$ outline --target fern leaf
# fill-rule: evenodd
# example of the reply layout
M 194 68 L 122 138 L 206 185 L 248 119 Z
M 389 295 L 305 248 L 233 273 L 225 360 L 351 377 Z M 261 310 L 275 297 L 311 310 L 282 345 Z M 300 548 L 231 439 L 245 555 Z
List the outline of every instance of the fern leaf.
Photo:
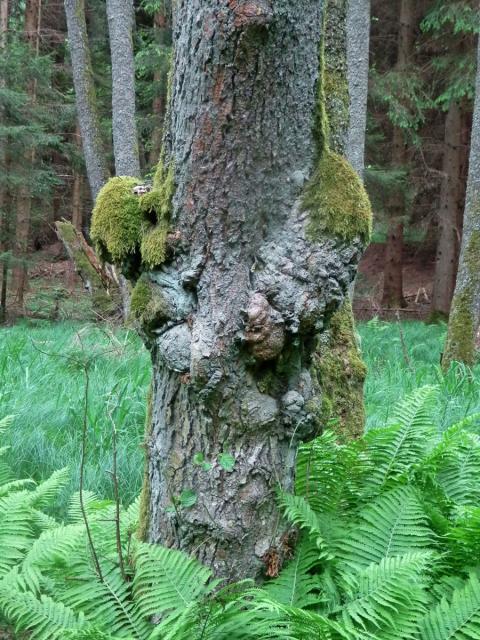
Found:
M 420 640 L 472 640 L 480 638 L 480 583 L 478 577 L 473 574 L 461 589 L 455 589 L 450 602 L 444 600 L 430 611 L 421 622 Z
M 295 607 L 306 608 L 311 605 L 319 602 L 318 589 L 319 591 L 319 581 L 317 576 L 312 575 L 311 571 L 320 564 L 320 555 L 317 546 L 308 540 L 304 540 L 298 546 L 294 557 L 281 572 L 277 578 L 271 581 L 265 586 L 265 590 L 273 599 L 282 604 Z
M 373 563 L 378 563 L 385 558 L 431 547 L 434 543 L 433 533 L 428 525 L 428 520 L 415 492 L 411 487 L 406 486 L 394 489 L 378 498 L 361 512 L 359 522 L 351 527 L 345 535 L 340 554 L 349 565 L 357 565 L 365 567 Z

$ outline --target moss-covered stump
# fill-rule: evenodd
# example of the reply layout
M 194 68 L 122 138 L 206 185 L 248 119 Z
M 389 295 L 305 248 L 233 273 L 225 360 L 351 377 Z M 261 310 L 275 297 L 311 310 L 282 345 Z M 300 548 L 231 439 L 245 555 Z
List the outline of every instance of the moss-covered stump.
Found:
M 320 421 L 324 426 L 328 425 L 338 434 L 339 440 L 344 441 L 358 438 L 363 434 L 365 423 L 365 413 L 363 393 L 363 387 L 367 370 L 362 360 L 356 335 L 351 304 L 348 299 L 340 309 L 333 314 L 330 323 L 329 330 L 324 336 L 319 338 L 318 347 L 313 358 L 312 375 L 322 394 L 322 404 L 320 414 Z

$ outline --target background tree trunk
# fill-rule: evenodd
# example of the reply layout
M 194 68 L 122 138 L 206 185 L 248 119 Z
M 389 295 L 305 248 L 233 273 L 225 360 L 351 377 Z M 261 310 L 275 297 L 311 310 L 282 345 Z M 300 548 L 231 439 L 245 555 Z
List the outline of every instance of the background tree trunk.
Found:
M 370 16 L 370 0 L 349 0 L 347 10 L 347 64 L 350 101 L 350 115 L 346 151 L 346 156 L 359 175 L 363 178 L 365 147 L 365 135 L 367 120 L 368 85 L 369 69 Z
M 8 253 L 10 247 L 9 238 L 7 203 L 8 177 L 6 143 L 0 146 L 0 167 L 1 171 L 0 180 L 0 255 L 2 256 L 1 265 L 2 278 L 0 292 L 0 323 L 4 323 L 6 318 L 7 308 Z M 8 0 L 0 0 L 0 53 L 5 49 L 7 42 L 9 7 Z M 0 105 L 0 123 L 4 125 L 4 110 Z M 0 88 L 5 87 L 5 79 L 0 74 Z
M 166 110 L 166 106 L 168 89 L 168 77 L 169 70 L 166 64 L 155 70 L 154 75 L 154 84 L 156 91 L 152 107 L 154 118 L 154 129 L 152 134 L 150 154 L 149 155 L 149 163 L 152 167 L 157 163 L 160 155 L 163 135 L 163 128 Z M 164 0 L 160 9 L 154 16 L 154 31 L 156 44 L 160 47 L 171 46 L 171 9 L 170 0 Z
M 107 0 L 106 5 L 109 31 L 112 71 L 112 126 L 116 176 L 140 176 L 139 154 L 137 132 L 135 117 L 135 73 L 133 52 L 132 33 L 134 13 L 133 0 Z
M 462 124 L 462 112 L 460 106 L 457 102 L 452 102 L 446 116 L 445 125 L 445 136 L 443 162 L 443 176 L 438 217 L 438 237 L 432 301 L 432 319 L 441 318 L 448 318 L 454 291 L 457 271 L 461 232 L 459 225 L 461 217 Z
M 407 306 L 403 294 L 403 219 L 405 215 L 405 195 L 400 186 L 391 196 L 389 208 L 389 224 L 385 257 L 384 282 L 382 305 L 389 308 L 399 308 Z M 415 15 L 414 0 L 401 0 L 400 5 L 398 46 L 398 54 L 396 68 L 398 74 L 407 69 L 413 49 L 415 22 Z M 398 127 L 394 127 L 392 151 L 392 167 L 401 168 L 405 166 L 407 158 L 407 150 L 403 131 Z
M 93 75 L 85 17 L 85 9 L 84 0 L 64 0 L 67 22 L 69 46 L 71 58 L 75 91 L 77 114 L 80 129 L 89 185 L 94 200 L 108 176 L 108 172 L 103 148 Z
M 33 166 L 35 161 L 36 149 L 33 147 L 25 151 L 22 164 L 22 168 L 25 173 L 25 178 L 19 188 L 16 199 L 16 213 L 14 250 L 15 260 L 12 275 L 12 286 L 15 296 L 15 300 L 19 308 L 23 308 L 25 290 L 28 272 L 27 259 L 31 222 L 32 197 L 30 185 Z M 39 56 L 42 0 L 27 0 L 25 7 L 25 20 L 24 29 L 25 39 L 31 48 L 32 56 Z M 30 80 L 28 91 L 30 106 L 34 106 L 36 102 L 37 86 L 36 80 Z
M 358 211 L 348 211 L 346 227 L 339 233 L 336 226 L 313 230 L 313 214 L 302 206 L 305 185 L 331 192 L 354 184 L 364 203 L 363 187 L 352 169 L 346 169 L 346 178 L 328 185 L 313 176 L 316 163 L 333 157 L 331 151 L 323 157 L 325 104 L 317 105 L 318 61 L 322 15 L 319 0 L 262 0 L 239 2 L 180 0 L 175 3 L 173 28 L 175 47 L 172 98 L 163 154 L 163 165 L 173 172 L 176 189 L 170 219 L 170 251 L 167 261 L 141 278 L 133 294 L 132 305 L 140 290 L 152 296 L 148 323 L 143 323 L 144 336 L 151 351 L 154 370 L 142 519 L 149 540 L 187 550 L 227 579 L 258 575 L 263 560 L 279 552 L 285 529 L 276 507 L 275 490 L 292 488 L 297 442 L 314 437 L 321 428 L 321 396 L 312 376 L 312 357 L 319 333 L 346 297 L 368 232 L 357 230 Z
M 442 364 L 444 369 L 448 369 L 452 361 L 463 362 L 468 365 L 473 365 L 478 355 L 476 341 L 480 327 L 480 44 L 477 55 L 476 91 L 467 188 L 462 244 L 456 286 L 451 308 L 448 331 Z

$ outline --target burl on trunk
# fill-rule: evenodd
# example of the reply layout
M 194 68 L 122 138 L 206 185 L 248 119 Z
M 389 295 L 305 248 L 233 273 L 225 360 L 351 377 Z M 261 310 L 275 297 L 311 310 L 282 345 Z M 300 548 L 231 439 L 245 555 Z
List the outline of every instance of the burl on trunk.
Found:
M 310 369 L 318 338 L 347 294 L 370 229 L 370 206 L 361 182 L 349 164 L 329 148 L 323 90 L 321 37 L 323 9 L 320 0 L 176 0 L 173 19 L 174 59 L 164 146 L 151 191 L 139 196 L 133 179 L 115 178 L 101 191 L 94 214 L 92 233 L 103 256 L 118 263 L 135 283 L 131 309 L 151 354 L 154 369 L 149 422 L 143 510 L 144 534 L 151 541 L 186 550 L 213 568 L 217 575 L 232 578 L 258 575 L 264 561 L 279 552 L 285 530 L 276 506 L 276 488 L 291 489 L 298 441 L 312 439 L 321 429 L 321 390 Z

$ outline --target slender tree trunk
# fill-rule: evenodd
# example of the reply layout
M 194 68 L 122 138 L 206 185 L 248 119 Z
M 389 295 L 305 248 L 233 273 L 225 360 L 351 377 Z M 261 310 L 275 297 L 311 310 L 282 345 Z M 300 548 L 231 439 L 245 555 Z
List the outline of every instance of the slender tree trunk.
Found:
M 471 143 L 468 180 L 462 242 L 456 286 L 452 302 L 445 349 L 442 364 L 445 370 L 449 368 L 452 361 L 458 361 L 470 365 L 474 364 L 478 356 L 477 343 L 480 326 L 480 47 L 478 45 L 476 83 L 476 92 Z
M 369 62 L 370 24 L 370 0 L 348 0 L 347 21 L 347 44 L 348 78 L 350 101 L 350 121 L 349 125 L 346 152 L 346 156 L 359 175 L 363 178 L 365 147 L 365 136 L 367 116 Z
M 0 146 L 0 249 L 0 254 L 2 254 L 1 266 L 2 276 L 0 294 L 0 323 L 4 323 L 6 319 L 7 307 L 7 294 L 8 264 L 7 253 L 9 249 L 9 237 L 7 199 L 8 179 L 7 162 L 6 143 Z M 8 23 L 9 9 L 8 0 L 0 0 L 0 54 L 2 54 L 7 44 Z M 0 105 L 0 123 L 4 125 L 4 110 Z M 5 88 L 5 79 L 0 75 L 0 88 Z
M 72 191 L 72 223 L 76 230 L 81 231 L 82 229 L 83 219 L 82 194 L 83 177 L 81 173 L 77 171 L 74 171 L 74 177 Z
M 321 428 L 321 391 L 312 374 L 312 359 L 319 334 L 346 298 L 368 233 L 369 217 L 360 231 L 357 205 L 369 203 L 357 175 L 343 160 L 325 148 L 324 103 L 318 108 L 318 63 L 322 14 L 319 0 L 230 0 L 178 0 L 174 6 L 173 29 L 175 46 L 172 94 L 162 159 L 165 170 L 157 197 L 164 197 L 171 174 L 176 188 L 171 207 L 166 261 L 141 277 L 131 301 L 146 296 L 146 312 L 139 315 L 154 367 L 152 400 L 147 441 L 146 481 L 143 495 L 142 524 L 149 540 L 188 551 L 213 568 L 216 574 L 232 579 L 259 574 L 263 561 L 279 551 L 284 530 L 276 505 L 276 488 L 292 488 L 297 442 L 314 437 Z M 325 229 L 323 223 L 330 199 L 343 204 L 351 186 L 359 199 L 346 205 L 345 219 L 334 218 Z M 307 206 L 306 191 L 327 199 L 317 216 L 313 203 Z M 344 171 L 343 179 L 327 182 L 330 161 Z M 163 260 L 159 225 L 157 248 Z
M 398 308 L 407 306 L 403 294 L 403 233 L 405 210 L 405 195 L 399 187 L 391 195 L 389 209 L 389 225 L 385 258 L 384 277 L 384 284 L 382 305 L 391 308 Z M 401 73 L 407 69 L 413 49 L 415 18 L 415 11 L 414 0 L 401 0 L 400 5 L 398 52 L 396 67 L 397 72 Z M 393 133 L 392 156 L 392 167 L 401 168 L 405 166 L 407 157 L 407 150 L 403 131 L 396 126 Z
M 139 151 L 135 115 L 135 73 L 133 52 L 132 33 L 134 13 L 133 0 L 106 0 L 111 55 L 112 71 L 112 125 L 116 176 L 140 176 Z
M 432 300 L 432 318 L 448 318 L 449 313 L 455 287 L 460 241 L 461 229 L 458 224 L 461 210 L 461 180 L 462 158 L 462 112 L 460 106 L 457 102 L 452 102 L 446 117 L 444 146 L 443 171 L 444 176 L 441 187 L 440 204 L 438 215 L 438 238 Z
M 35 160 L 36 150 L 32 147 L 25 152 L 22 165 L 25 170 L 23 181 L 18 190 L 16 201 L 15 242 L 14 246 L 15 264 L 12 274 L 12 287 L 14 291 L 17 305 L 23 309 L 24 297 L 28 272 L 27 259 L 31 222 L 32 196 L 30 187 L 31 181 L 31 175 Z M 33 55 L 38 57 L 39 51 L 41 22 L 42 0 L 27 0 L 25 10 L 25 39 L 29 44 Z M 37 84 L 36 80 L 31 80 L 28 89 L 30 103 L 33 107 L 36 102 Z
M 84 0 L 64 0 L 67 23 L 69 46 L 70 50 L 76 99 L 77 116 L 80 128 L 88 179 L 92 196 L 94 200 L 107 178 L 108 173 L 101 135 L 99 115 L 97 109 L 96 93 L 94 83 L 85 17 L 85 7 Z
M 160 155 L 163 136 L 164 121 L 165 117 L 168 87 L 168 65 L 164 64 L 154 71 L 154 84 L 156 91 L 152 107 L 154 118 L 154 127 L 152 135 L 149 162 L 151 166 L 157 163 Z M 164 1 L 160 10 L 154 15 L 154 31 L 156 44 L 160 47 L 165 47 L 171 44 L 171 23 L 170 19 L 171 11 L 170 2 Z

